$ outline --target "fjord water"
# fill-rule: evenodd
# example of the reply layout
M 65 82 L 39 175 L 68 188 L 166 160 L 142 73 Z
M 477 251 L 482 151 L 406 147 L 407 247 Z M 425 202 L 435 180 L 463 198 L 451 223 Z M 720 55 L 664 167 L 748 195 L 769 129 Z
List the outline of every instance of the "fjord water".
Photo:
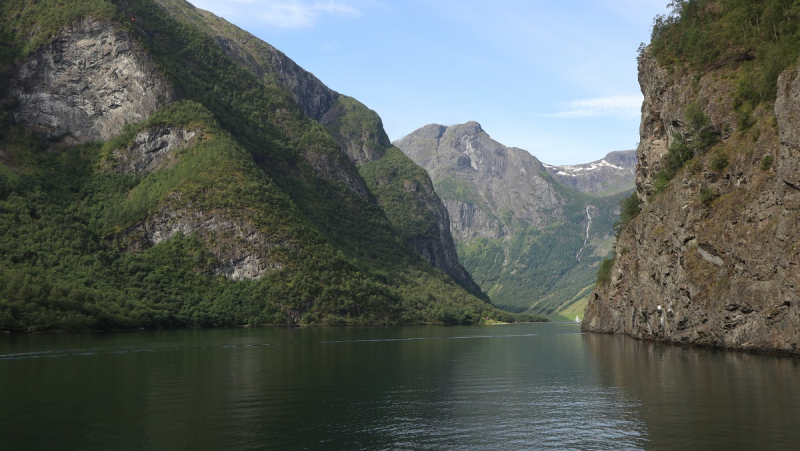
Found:
M 575 324 L 525 324 L 489 327 L 300 328 L 168 331 L 102 334 L 0 336 L 0 449 L 455 449 L 794 449 L 800 436 L 800 359 L 663 345 L 617 336 L 582 334 Z

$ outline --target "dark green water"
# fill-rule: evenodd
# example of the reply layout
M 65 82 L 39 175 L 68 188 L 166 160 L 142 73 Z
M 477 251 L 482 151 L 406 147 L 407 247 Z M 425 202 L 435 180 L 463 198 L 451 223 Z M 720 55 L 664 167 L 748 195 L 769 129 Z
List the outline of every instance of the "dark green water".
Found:
M 213 330 L 103 334 L 0 336 L 0 449 L 371 449 L 654 449 L 797 449 L 800 438 L 800 359 L 658 345 L 617 336 L 583 335 L 574 324 L 530 324 L 486 327 L 321 328 Z

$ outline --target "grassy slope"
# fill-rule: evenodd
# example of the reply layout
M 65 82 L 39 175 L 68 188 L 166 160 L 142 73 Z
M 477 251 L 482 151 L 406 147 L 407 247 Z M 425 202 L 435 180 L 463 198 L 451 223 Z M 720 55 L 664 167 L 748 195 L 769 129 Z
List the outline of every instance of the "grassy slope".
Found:
M 167 17 L 153 2 L 78 2 L 56 9 L 53 1 L 31 2 L 12 0 L 2 5 L 4 42 L 14 44 L 4 55 L 3 65 L 36 49 L 22 42 L 47 42 L 37 36 L 50 36 L 63 24 L 87 15 L 120 20 L 152 54 L 186 101 L 154 116 L 150 122 L 201 124 L 208 138 L 182 153 L 175 167 L 143 177 L 111 175 L 98 171 L 99 162 L 115 147 L 124 146 L 138 127 L 133 127 L 111 143 L 99 143 L 49 152 L 40 138 L 21 129 L 4 124 L 0 145 L 12 151 L 13 162 L 2 164 L 4 176 L 0 184 L 0 219 L 4 231 L 0 246 L 0 330 L 24 330 L 197 326 L 246 324 L 341 323 L 473 322 L 494 308 L 464 292 L 446 276 L 423 263 L 396 235 L 381 209 L 340 185 L 320 179 L 300 156 L 304 152 L 339 152 L 334 142 L 320 125 L 304 117 L 281 89 L 257 81 L 250 73 L 232 63 L 205 34 Z M 285 268 L 256 281 L 234 282 L 205 274 L 213 259 L 204 242 L 190 236 L 169 240 L 137 255 L 120 251 L 107 237 L 161 208 L 178 208 L 189 202 L 196 208 L 219 209 L 294 245 L 274 252 Z M 23 40 L 37 17 L 44 17 L 30 40 Z M 124 20 L 127 16 L 138 18 L 133 25 Z

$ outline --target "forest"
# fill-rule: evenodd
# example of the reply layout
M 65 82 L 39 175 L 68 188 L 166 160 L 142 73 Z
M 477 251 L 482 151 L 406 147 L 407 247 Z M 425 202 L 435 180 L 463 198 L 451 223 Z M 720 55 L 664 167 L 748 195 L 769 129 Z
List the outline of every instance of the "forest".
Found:
M 347 168 L 350 162 L 324 127 L 304 115 L 286 92 L 275 83 L 264 82 L 227 56 L 215 41 L 191 24 L 173 19 L 154 1 L 10 1 L 0 4 L 0 73 L 7 77 L 13 64 L 44 46 L 64 25 L 85 17 L 110 21 L 130 33 L 147 50 L 183 99 L 138 124 L 132 124 L 110 141 L 67 146 L 63 136 L 45 137 L 15 123 L 9 112 L 13 105 L 5 103 L 0 124 L 0 331 L 99 330 L 150 328 L 322 324 L 472 324 L 487 316 L 506 321 L 538 319 L 504 312 L 468 292 L 441 271 L 433 268 L 403 242 L 403 236 L 428 233 L 432 225 L 402 213 L 417 211 L 412 199 L 398 195 L 381 204 L 353 193 L 341 182 L 321 178 L 308 163 L 308 155 L 327 155 Z M 280 268 L 256 280 L 232 280 L 214 272 L 220 265 L 217 249 L 230 243 L 214 241 L 220 237 L 180 234 L 154 245 L 131 233 L 156 214 L 185 211 L 211 211 L 259 230 L 279 245 L 264 254 Z M 151 173 L 130 174 L 114 170 L 117 151 L 129 148 L 137 132 L 158 127 L 174 127 L 199 131 L 201 137 L 176 155 L 176 164 Z M 422 170 L 390 154 L 384 163 L 364 170 L 364 178 L 390 173 L 399 185 Z M 410 223 L 392 223 L 401 217 Z M 354 164 L 348 170 L 358 176 Z

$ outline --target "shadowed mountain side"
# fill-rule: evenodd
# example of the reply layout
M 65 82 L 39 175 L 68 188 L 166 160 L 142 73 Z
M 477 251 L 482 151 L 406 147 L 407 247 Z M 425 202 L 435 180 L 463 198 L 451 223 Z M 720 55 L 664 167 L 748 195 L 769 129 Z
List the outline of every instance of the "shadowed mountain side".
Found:
M 280 51 L 249 33 L 206 11 L 198 9 L 183 0 L 157 0 L 162 7 L 176 18 L 196 25 L 215 40 L 226 53 L 266 83 L 276 83 L 287 91 L 304 113 L 323 125 L 347 155 L 360 169 L 370 192 L 386 212 L 389 219 L 408 244 L 430 264 L 448 274 L 473 293 L 483 296 L 478 287 L 459 263 L 448 225 L 447 211 L 434 191 L 428 175 L 414 168 L 415 164 L 395 151 L 383 162 L 386 151 L 392 147 L 379 116 L 374 112 L 356 100 L 333 91 L 312 74 L 304 70 Z M 363 196 L 367 191 L 362 182 L 348 175 L 346 183 Z M 363 165 L 371 163 L 368 177 L 363 173 Z M 324 171 L 330 172 L 329 160 Z

